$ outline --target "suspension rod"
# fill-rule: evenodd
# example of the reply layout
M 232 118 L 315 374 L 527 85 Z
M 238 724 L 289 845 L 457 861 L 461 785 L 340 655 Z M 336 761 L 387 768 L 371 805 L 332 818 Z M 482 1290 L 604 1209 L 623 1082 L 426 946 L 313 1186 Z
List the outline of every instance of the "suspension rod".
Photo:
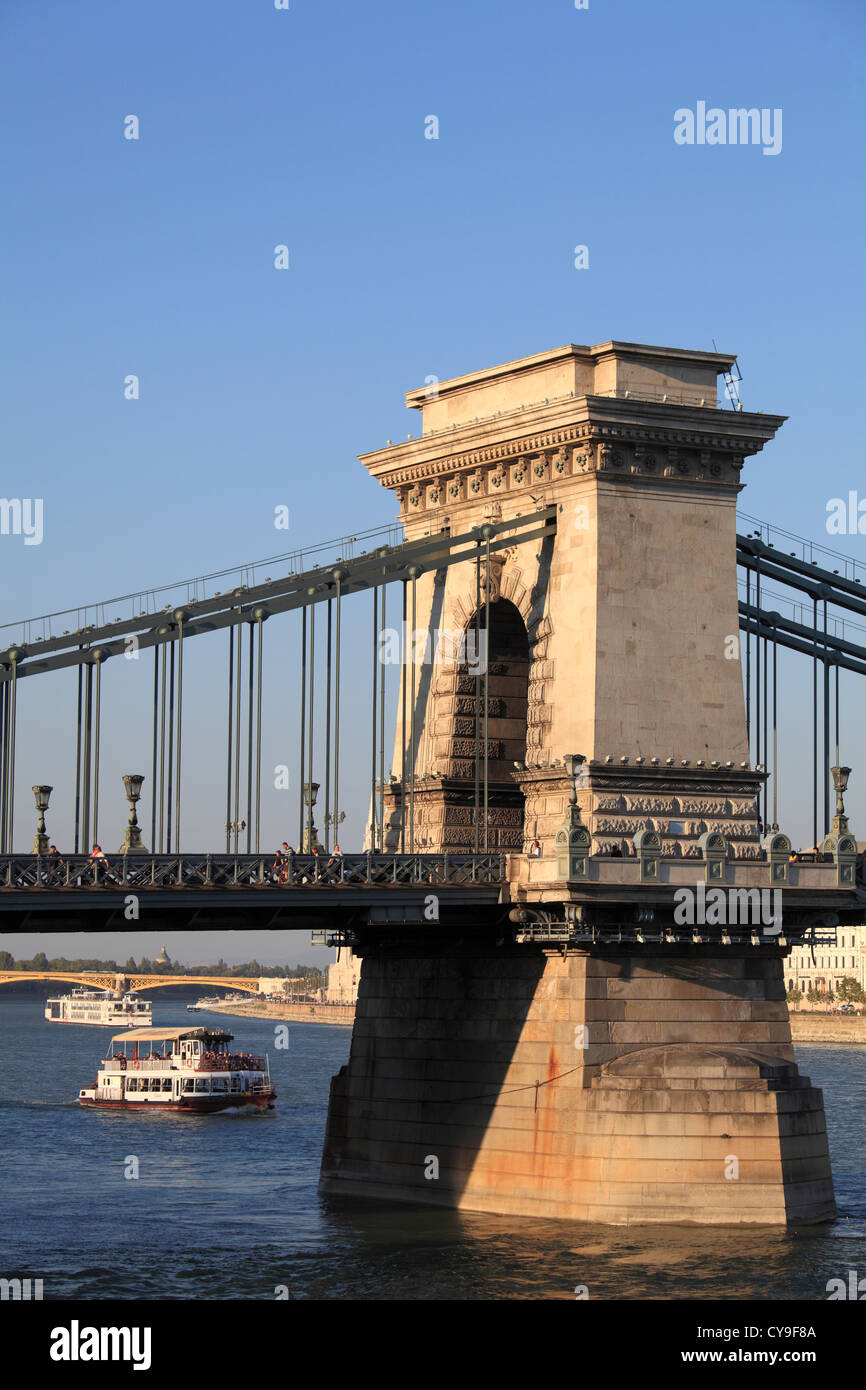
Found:
M 83 669 L 79 664 L 78 670 L 77 689 L 76 762 L 75 779 L 74 826 L 74 853 L 80 853 L 81 776 L 82 740 L 82 691 Z M 5 803 L 4 805 L 4 824 L 5 822 Z
M 401 658 L 401 719 L 400 723 L 401 735 L 400 820 L 400 854 L 405 853 L 406 831 L 406 724 L 407 672 L 408 656 L 407 649 L 407 581 L 403 580 L 402 588 Z
M 154 647 L 153 696 L 152 762 L 151 789 L 151 833 L 150 842 L 153 852 L 157 853 L 157 774 L 158 752 L 158 723 L 159 689 L 160 647 Z
M 314 711 L 315 689 L 315 607 L 310 608 L 310 650 L 309 673 L 308 718 L 308 746 L 307 750 L 308 770 L 308 779 L 307 829 L 305 845 L 306 853 L 312 853 L 313 845 L 313 768 L 314 746 Z
M 301 658 L 300 736 L 299 740 L 300 758 L 299 793 L 299 818 L 298 851 L 303 853 L 305 834 L 304 794 L 305 758 L 306 701 L 307 664 L 307 621 L 308 611 L 305 606 L 302 611 Z
M 250 622 L 249 629 L 248 677 L 247 705 L 248 709 L 247 754 L 247 782 L 246 853 L 251 854 L 253 827 L 253 755 L 254 705 L 254 627 Z
M 169 643 L 169 668 L 168 735 L 168 746 L 166 763 L 167 773 L 166 806 L 166 828 L 165 849 L 167 853 L 171 853 L 172 833 L 174 750 L 175 688 L 175 641 Z
M 167 652 L 163 650 L 161 666 L 159 753 L 159 802 L 158 825 L 158 852 L 163 853 L 165 849 L 164 831 L 165 827 L 165 757 L 166 735 L 167 681 L 168 667 Z
M 324 779 L 325 795 L 324 828 L 324 844 L 326 853 L 330 853 L 331 841 L 330 835 L 331 823 L 331 723 L 332 697 L 332 600 L 328 600 L 327 607 L 326 640 L 326 687 L 325 710 L 325 775 Z M 336 820 L 334 826 L 334 840 L 337 844 Z
M 257 660 L 256 721 L 255 795 L 255 853 L 260 853 L 261 804 L 261 763 L 262 741 L 262 690 L 263 668 L 263 613 L 260 609 L 257 617 L 258 629 Z
M 481 588 L 481 550 L 479 540 L 476 549 L 475 655 L 474 699 L 475 713 L 474 723 L 475 743 L 474 772 L 474 852 L 479 853 L 480 837 L 480 755 L 481 711 L 480 707 L 481 687 L 478 659 L 480 652 Z
M 829 834 L 830 824 L 830 667 L 826 659 L 826 641 L 828 617 L 827 612 L 827 601 L 825 598 L 823 606 L 823 625 L 825 641 L 825 658 L 823 662 L 823 749 L 824 765 L 823 788 L 824 812 L 824 837 Z
M 483 768 L 484 853 L 489 850 L 489 834 L 488 823 L 489 807 L 488 726 L 489 714 L 489 667 L 491 644 L 490 617 L 490 540 L 488 535 L 485 540 L 485 566 L 486 570 L 485 583 L 485 651 L 483 693 L 484 707 L 483 734 L 484 759 Z M 476 652 L 476 661 L 480 660 L 480 652 Z
M 95 695 L 94 728 L 93 775 L 93 838 L 95 842 L 99 843 L 98 820 L 99 798 L 100 755 L 101 710 L 101 669 L 102 663 L 97 652 L 95 656 Z
M 371 712 L 372 727 L 371 732 L 371 782 L 370 805 L 370 847 L 374 852 L 378 849 L 376 787 L 377 741 L 378 724 L 377 719 L 378 676 L 377 666 L 378 646 L 378 588 L 374 586 L 372 593 L 373 600 L 372 609 L 372 659 L 371 663 L 372 673 Z
M 6 809 L 7 787 L 7 699 L 9 687 L 5 683 L 0 692 L 0 852 L 8 853 L 9 849 L 6 840 Z
M 241 730 L 242 672 L 242 644 L 243 624 L 238 622 L 236 630 L 236 656 L 235 667 L 236 671 L 235 692 L 235 724 L 233 834 L 233 853 L 237 856 L 240 827 L 240 776 Z
M 385 844 L 384 759 L 385 735 L 385 663 L 383 653 L 380 648 L 379 658 L 380 678 L 380 689 L 379 710 L 380 716 L 379 749 L 379 845 L 380 852 L 384 852 Z M 381 623 L 383 631 L 387 631 L 386 622 L 386 598 L 387 584 L 383 583 L 381 590 Z
M 230 853 L 231 845 L 231 818 L 233 727 L 234 641 L 234 629 L 230 628 L 228 631 L 229 639 L 228 689 L 227 737 L 226 811 L 225 823 L 226 845 L 226 853 Z
M 89 663 L 86 668 L 84 687 L 84 727 L 82 773 L 82 796 L 83 804 L 82 851 L 87 854 L 90 843 L 91 748 L 92 690 L 93 667 Z
M 6 808 L 7 812 L 7 838 L 8 853 L 13 853 L 16 750 L 18 664 L 17 657 L 12 659 L 12 679 L 8 695 L 8 717 L 7 770 L 8 784 Z
M 175 835 L 175 852 L 180 854 L 181 796 L 182 732 L 183 670 L 184 614 L 181 610 L 176 616 L 178 621 L 177 656 L 177 724 L 175 780 L 175 813 L 174 817 Z
M 340 767 L 340 711 L 341 689 L 341 598 L 342 572 L 336 571 L 335 652 L 335 696 L 334 719 L 334 792 L 333 811 L 337 817 L 340 813 L 339 785 Z
M 409 769 L 410 783 L 410 854 L 415 854 L 415 839 L 414 816 L 416 760 L 416 707 L 417 699 L 415 665 L 416 594 L 417 571 L 414 566 L 411 571 L 411 627 L 410 640 L 412 649 L 411 676 L 412 681 L 410 713 L 410 765 Z

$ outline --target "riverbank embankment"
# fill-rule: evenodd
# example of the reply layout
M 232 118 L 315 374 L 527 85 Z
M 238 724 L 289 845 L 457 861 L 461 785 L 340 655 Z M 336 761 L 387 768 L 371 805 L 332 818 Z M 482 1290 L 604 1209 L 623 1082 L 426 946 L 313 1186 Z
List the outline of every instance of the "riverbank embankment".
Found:
M 354 1023 L 355 1005 L 292 1003 L 260 999 L 248 1002 L 209 1006 L 208 1011 L 248 1017 L 263 1017 L 279 1021 L 290 1021 L 350 1026 Z
M 866 1044 L 866 1016 L 854 1016 L 807 1013 L 798 1013 L 791 1010 L 790 1016 L 793 1043 L 834 1043 L 843 1045 L 858 1044 Z

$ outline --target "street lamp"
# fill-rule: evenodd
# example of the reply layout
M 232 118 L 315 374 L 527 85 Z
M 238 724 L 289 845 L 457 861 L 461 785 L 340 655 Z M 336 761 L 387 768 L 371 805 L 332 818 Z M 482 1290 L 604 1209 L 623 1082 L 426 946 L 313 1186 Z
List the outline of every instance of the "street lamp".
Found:
M 313 816 L 313 808 L 316 803 L 316 799 L 320 784 L 313 782 L 303 782 L 303 794 L 304 802 L 307 808 L 306 824 L 303 835 L 302 852 L 311 853 L 314 846 L 318 847 L 319 843 Z
M 832 824 L 832 829 L 835 834 L 849 833 L 848 819 L 845 813 L 843 796 L 848 784 L 848 779 L 852 769 L 846 766 L 835 766 L 830 769 L 833 778 L 834 788 L 836 792 L 836 812 Z
M 46 831 L 45 820 L 45 812 L 48 808 L 52 786 L 44 785 L 39 785 L 32 788 L 34 794 L 35 806 L 39 813 L 37 831 L 34 837 L 34 854 L 43 855 L 48 853 L 49 841 Z
M 144 775 L 136 774 L 128 774 L 123 776 L 123 781 L 127 798 L 130 804 L 130 810 L 124 840 L 118 852 L 122 854 L 137 853 L 148 853 L 141 840 L 141 831 L 137 821 L 136 804 L 140 798 Z

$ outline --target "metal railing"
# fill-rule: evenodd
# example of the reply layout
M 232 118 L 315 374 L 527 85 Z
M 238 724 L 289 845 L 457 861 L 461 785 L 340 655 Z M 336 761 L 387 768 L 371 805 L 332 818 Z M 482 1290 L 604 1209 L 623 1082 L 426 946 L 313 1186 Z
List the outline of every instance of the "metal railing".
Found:
M 103 1062 L 101 1069 L 104 1073 L 120 1074 L 132 1072 L 174 1071 L 227 1074 L 244 1071 L 259 1071 L 263 1072 L 267 1070 L 265 1058 L 258 1056 L 246 1058 L 234 1054 L 226 1056 L 223 1061 L 203 1060 L 197 1063 L 173 1057 L 157 1058 L 129 1058 L 121 1059 L 114 1057 Z
M 322 855 L 293 854 L 276 861 L 273 855 L 220 854 L 194 855 L 121 855 L 95 860 L 87 855 L 52 856 L 30 855 L 0 855 L 0 893 L 5 890 L 134 890 L 209 888 L 233 888 L 286 889 L 315 886 L 328 887 L 405 885 L 478 886 L 503 883 L 507 875 L 505 853 L 387 855 L 370 853 L 343 856 L 326 861 Z

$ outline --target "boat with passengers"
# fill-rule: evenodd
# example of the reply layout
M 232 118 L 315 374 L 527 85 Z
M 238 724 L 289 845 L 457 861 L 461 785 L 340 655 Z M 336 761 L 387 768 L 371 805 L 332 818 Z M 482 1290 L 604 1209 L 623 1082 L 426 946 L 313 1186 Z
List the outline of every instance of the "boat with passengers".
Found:
M 138 1028 L 114 1035 L 109 1055 L 101 1064 L 94 1084 L 80 1089 L 78 1098 L 81 1105 L 112 1109 L 154 1110 L 193 1113 L 208 1113 L 246 1106 L 272 1109 L 276 1094 L 270 1079 L 268 1057 L 229 1050 L 234 1035 L 222 1029 L 206 1027 Z

